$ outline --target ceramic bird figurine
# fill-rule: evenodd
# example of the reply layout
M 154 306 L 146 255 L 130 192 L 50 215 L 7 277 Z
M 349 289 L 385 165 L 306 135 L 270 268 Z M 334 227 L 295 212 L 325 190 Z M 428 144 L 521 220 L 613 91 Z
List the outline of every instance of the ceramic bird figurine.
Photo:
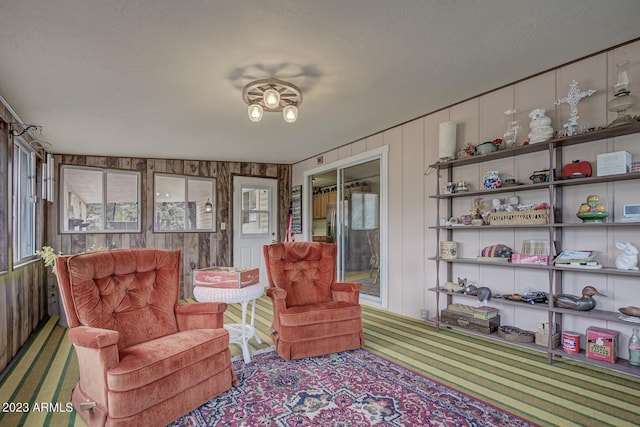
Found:
M 588 311 L 594 309 L 596 306 L 596 302 L 593 296 L 596 295 L 606 297 L 606 295 L 600 294 L 594 286 L 587 286 L 583 288 L 581 298 L 575 295 L 563 294 L 553 296 L 554 302 L 557 307 L 582 311 Z

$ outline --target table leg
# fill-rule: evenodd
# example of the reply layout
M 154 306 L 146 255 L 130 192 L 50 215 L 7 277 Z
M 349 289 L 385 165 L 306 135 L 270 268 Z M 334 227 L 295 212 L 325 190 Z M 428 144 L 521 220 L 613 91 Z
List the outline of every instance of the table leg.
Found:
M 254 332 L 254 337 L 258 344 L 261 344 L 262 342 L 255 328 L 255 310 L 256 302 L 255 298 L 252 302 L 251 324 L 251 327 Z
M 245 363 L 250 363 L 251 361 L 250 353 L 248 347 L 248 340 L 246 328 L 246 321 L 247 307 L 248 301 L 241 302 L 242 309 L 241 330 L 241 345 L 243 357 Z

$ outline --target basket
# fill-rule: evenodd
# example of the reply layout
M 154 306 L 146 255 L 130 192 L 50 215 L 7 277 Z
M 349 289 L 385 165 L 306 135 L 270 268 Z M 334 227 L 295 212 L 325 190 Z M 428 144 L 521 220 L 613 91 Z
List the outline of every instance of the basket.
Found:
M 488 217 L 488 223 L 491 225 L 513 225 L 536 224 L 548 224 L 550 215 L 549 209 L 544 209 L 542 210 L 533 210 L 509 212 L 500 212 L 490 213 Z

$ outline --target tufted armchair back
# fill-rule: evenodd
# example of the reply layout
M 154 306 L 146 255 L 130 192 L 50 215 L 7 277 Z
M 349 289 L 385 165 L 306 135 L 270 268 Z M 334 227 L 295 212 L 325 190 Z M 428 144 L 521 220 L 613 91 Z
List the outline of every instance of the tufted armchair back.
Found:
M 276 243 L 264 247 L 267 275 L 270 287 L 280 288 L 286 290 L 286 303 L 288 307 L 326 302 L 332 300 L 331 287 L 335 280 L 337 252 L 336 245 L 316 242 L 297 242 L 293 243 Z
M 56 264 L 59 283 L 69 327 L 86 326 L 113 330 L 119 332 L 118 347 L 122 350 L 132 345 L 178 332 L 178 327 L 174 310 L 179 298 L 181 262 L 181 254 L 179 250 L 172 251 L 149 249 L 121 249 L 57 257 Z

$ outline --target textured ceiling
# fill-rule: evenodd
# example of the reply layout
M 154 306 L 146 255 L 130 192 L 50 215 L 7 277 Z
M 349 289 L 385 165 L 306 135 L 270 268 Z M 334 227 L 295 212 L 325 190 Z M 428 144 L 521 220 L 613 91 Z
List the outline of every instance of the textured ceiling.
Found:
M 53 153 L 293 163 L 396 125 L 464 99 L 640 36 L 640 1 L 636 0 L 282 0 L 181 0 L 0 0 L 0 93 L 23 121 L 43 126 L 41 139 L 50 143 Z M 241 95 L 242 87 L 251 80 L 272 77 L 288 80 L 302 89 L 304 98 L 296 124 L 286 124 L 279 114 L 267 113 L 260 123 L 249 122 Z

